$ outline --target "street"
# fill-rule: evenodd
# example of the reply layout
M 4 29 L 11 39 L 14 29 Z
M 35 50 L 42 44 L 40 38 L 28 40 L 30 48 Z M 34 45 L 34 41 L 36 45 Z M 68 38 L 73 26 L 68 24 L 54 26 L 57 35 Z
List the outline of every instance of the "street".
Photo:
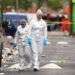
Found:
M 75 0 L 0 0 L 0 75 L 75 75 L 75 35 L 74 37 L 75 31 Z M 48 38 L 47 35 L 47 30 L 48 32 Z M 43 45 L 44 45 L 44 49 L 43 49 Z M 42 48 L 43 50 L 43 54 L 42 52 Z M 40 53 L 42 53 L 41 56 Z M 29 55 L 30 57 L 30 58 L 28 57 Z M 71 34 L 73 35 L 68 35 Z
M 75 75 L 75 37 L 68 36 L 58 35 L 50 35 L 50 33 L 48 33 L 49 43 L 49 45 L 48 46 L 44 48 L 44 51 L 42 55 L 41 54 L 41 58 L 40 63 L 41 63 L 40 67 L 40 71 L 35 72 L 31 69 L 26 69 L 23 71 L 18 71 L 14 69 L 12 69 L 6 70 L 8 69 L 2 70 L 0 72 L 1 72 L 0 75 L 36 75 L 34 74 L 39 75 Z M 6 65 L 5 68 L 7 68 L 13 65 L 15 64 L 13 64 L 11 65 Z

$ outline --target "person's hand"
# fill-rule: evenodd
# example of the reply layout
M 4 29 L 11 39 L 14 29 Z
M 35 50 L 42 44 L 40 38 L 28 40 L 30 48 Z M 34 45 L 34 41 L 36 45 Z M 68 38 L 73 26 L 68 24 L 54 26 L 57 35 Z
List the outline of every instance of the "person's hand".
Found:
M 28 43 L 31 47 L 32 42 L 32 38 L 30 37 L 28 37 Z
M 15 43 L 13 43 L 13 48 L 16 48 L 17 44 Z
M 47 46 L 49 42 L 48 43 L 48 38 L 46 38 L 48 37 L 44 38 L 44 46 Z

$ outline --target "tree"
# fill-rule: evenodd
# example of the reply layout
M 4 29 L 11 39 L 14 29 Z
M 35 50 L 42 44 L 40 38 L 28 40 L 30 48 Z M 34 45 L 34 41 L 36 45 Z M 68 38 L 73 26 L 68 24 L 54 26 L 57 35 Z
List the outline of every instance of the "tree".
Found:
M 5 9 L 7 5 L 8 6 L 15 6 L 15 7 L 27 9 L 32 6 L 32 3 L 35 3 L 36 4 L 38 8 L 42 6 L 43 4 L 43 3 L 47 5 L 49 7 L 55 10 L 60 9 L 58 8 L 62 8 L 62 3 L 60 2 L 64 0 L 4 0 L 3 1 L 3 5 Z M 18 1 L 18 5 L 17 6 L 17 1 Z
M 6 6 L 16 6 L 16 4 L 15 0 L 3 0 L 3 7 L 6 8 Z
M 28 0 L 19 0 L 19 6 L 20 8 L 29 9 L 27 8 L 31 7 L 32 3 L 32 1 Z
M 62 4 L 61 0 L 49 0 L 47 1 L 48 7 L 49 7 L 55 10 L 60 9 L 58 8 L 62 8 L 62 5 L 61 2 Z
M 37 8 L 41 7 L 44 1 L 45 0 L 32 0 L 33 3 L 37 3 L 35 4 L 39 7 Z

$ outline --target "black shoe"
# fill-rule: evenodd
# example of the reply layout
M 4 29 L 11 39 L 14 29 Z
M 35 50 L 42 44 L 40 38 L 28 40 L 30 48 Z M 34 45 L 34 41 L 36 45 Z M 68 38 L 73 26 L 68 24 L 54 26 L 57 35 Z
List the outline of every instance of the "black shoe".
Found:
M 35 72 L 40 70 L 36 68 L 35 68 L 32 70 Z

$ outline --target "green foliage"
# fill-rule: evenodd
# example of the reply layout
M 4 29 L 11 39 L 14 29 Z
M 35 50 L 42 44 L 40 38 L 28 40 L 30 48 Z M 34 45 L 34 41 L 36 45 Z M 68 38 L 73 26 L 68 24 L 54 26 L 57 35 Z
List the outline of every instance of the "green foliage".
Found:
M 31 7 L 32 3 L 32 1 L 26 0 L 19 0 L 19 7 L 22 8 L 26 9 L 30 7 Z
M 32 0 L 33 3 L 37 3 L 35 4 L 39 7 L 41 7 L 44 1 L 45 0 Z
M 4 7 L 9 6 L 15 6 L 16 4 L 15 0 L 3 0 L 3 5 Z
M 37 6 L 40 7 L 42 6 L 43 2 L 46 2 L 43 0 L 18 0 L 19 4 L 19 8 L 22 8 L 26 9 L 30 7 L 31 7 L 32 3 L 36 3 Z M 62 6 L 61 1 L 63 0 L 46 0 L 47 2 L 48 7 L 49 7 L 56 10 L 59 8 L 63 7 Z M 9 6 L 15 6 L 16 8 L 16 0 L 1 0 L 3 1 L 3 5 L 4 7 Z
M 48 2 L 48 7 L 50 7 L 55 10 L 60 9 L 58 8 L 62 8 L 61 0 L 48 0 L 47 4 Z

